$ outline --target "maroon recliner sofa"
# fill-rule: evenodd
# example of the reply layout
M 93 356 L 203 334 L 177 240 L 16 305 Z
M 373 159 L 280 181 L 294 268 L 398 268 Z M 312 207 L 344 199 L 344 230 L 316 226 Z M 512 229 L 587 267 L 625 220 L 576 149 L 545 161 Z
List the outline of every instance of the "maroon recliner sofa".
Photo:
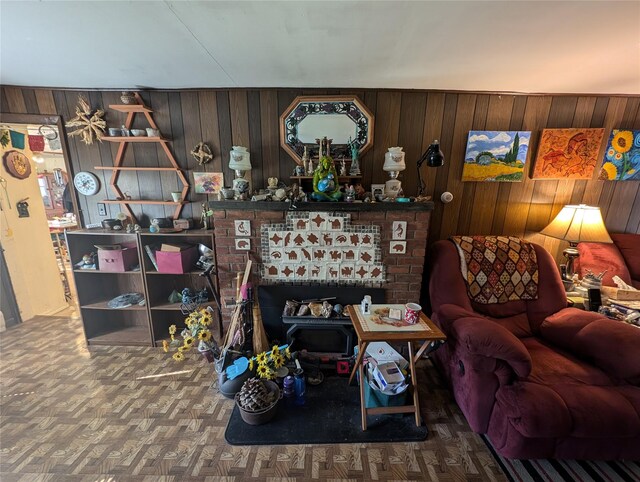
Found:
M 456 400 L 473 430 L 487 435 L 499 454 L 509 458 L 568 458 L 598 460 L 627 459 L 640 461 L 640 328 L 574 308 L 568 308 L 562 282 L 553 258 L 540 246 L 534 244 L 539 266 L 538 300 L 512 301 L 501 304 L 480 305 L 470 301 L 460 269 L 459 255 L 452 241 L 438 241 L 431 247 L 428 259 L 429 293 L 433 321 L 447 334 L 448 340 L 433 356 L 434 361 L 451 385 Z

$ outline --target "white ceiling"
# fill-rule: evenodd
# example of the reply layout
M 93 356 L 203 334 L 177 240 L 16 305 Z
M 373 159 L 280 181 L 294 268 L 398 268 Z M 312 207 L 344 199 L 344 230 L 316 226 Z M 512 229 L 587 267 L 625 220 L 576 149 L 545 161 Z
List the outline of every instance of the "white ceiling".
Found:
M 303 1 L 291 2 L 261 1 L 0 1 L 0 83 L 16 85 L 91 88 L 293 87 L 340 87 L 469 90 L 565 93 L 609 93 L 640 94 L 640 2 L 594 1 L 543 2 L 539 1 Z

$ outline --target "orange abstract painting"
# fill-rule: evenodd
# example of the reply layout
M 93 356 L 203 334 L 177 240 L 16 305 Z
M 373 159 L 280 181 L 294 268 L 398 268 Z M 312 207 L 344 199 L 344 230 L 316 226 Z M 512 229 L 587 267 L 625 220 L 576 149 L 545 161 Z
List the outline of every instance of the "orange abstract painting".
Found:
M 539 179 L 591 179 L 596 165 L 604 132 L 602 128 L 590 128 L 582 129 L 570 128 L 568 129 L 544 129 L 540 139 L 532 177 Z

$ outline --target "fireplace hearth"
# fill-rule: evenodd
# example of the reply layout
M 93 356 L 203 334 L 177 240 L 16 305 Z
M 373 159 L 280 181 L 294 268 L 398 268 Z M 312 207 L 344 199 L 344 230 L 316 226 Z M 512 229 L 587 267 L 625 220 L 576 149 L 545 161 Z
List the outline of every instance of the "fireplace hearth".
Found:
M 258 287 L 258 294 L 264 326 L 270 339 L 291 343 L 294 350 L 304 349 L 314 353 L 345 355 L 351 356 L 356 338 L 349 318 L 316 318 L 308 316 L 302 317 L 293 316 L 289 317 L 282 317 L 286 300 L 294 300 L 298 301 L 314 299 L 336 298 L 328 302 L 332 304 L 340 303 L 344 306 L 359 303 L 365 295 L 371 295 L 373 303 L 384 303 L 385 295 L 385 290 L 380 288 L 354 287 L 281 285 L 267 285 Z

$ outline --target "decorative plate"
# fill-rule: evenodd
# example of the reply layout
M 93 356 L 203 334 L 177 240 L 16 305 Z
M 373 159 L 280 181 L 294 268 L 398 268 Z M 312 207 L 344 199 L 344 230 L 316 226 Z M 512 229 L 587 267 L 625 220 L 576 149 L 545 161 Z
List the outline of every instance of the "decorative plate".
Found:
M 13 176 L 19 179 L 27 179 L 31 173 L 31 167 L 29 159 L 24 153 L 14 150 L 12 150 L 5 153 L 3 159 L 6 170 Z

